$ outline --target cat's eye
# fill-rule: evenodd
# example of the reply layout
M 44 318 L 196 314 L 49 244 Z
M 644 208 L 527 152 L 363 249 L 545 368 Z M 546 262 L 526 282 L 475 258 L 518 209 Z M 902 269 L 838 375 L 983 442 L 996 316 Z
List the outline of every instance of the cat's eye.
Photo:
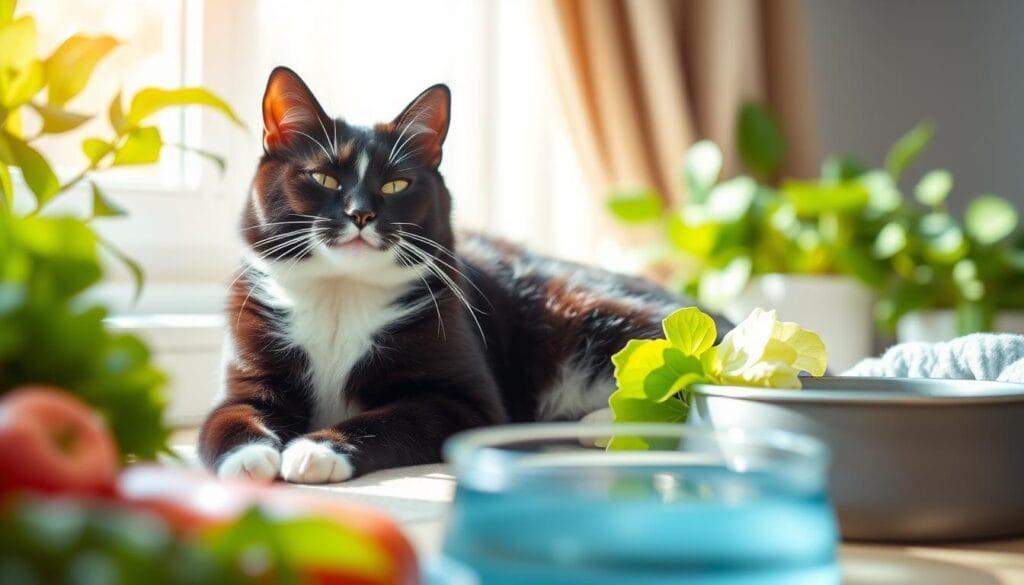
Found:
M 403 191 L 409 186 L 409 181 L 404 179 L 395 179 L 384 184 L 381 188 L 381 192 L 384 194 L 395 194 Z
M 316 182 L 327 189 L 336 190 L 340 188 L 340 185 L 337 179 L 333 176 L 322 173 L 315 172 L 310 174 L 311 178 Z

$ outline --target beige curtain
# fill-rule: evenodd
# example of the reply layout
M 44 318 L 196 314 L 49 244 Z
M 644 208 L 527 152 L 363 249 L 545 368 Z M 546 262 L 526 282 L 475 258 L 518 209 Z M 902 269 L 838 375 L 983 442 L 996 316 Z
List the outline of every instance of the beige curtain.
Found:
M 719 143 L 726 154 L 726 174 L 736 170 L 734 120 L 740 104 L 752 99 L 767 104 L 782 120 L 789 147 L 784 172 L 789 176 L 808 176 L 816 172 L 817 159 L 808 67 L 809 60 L 802 0 L 546 0 L 542 10 L 551 47 L 556 80 L 576 144 L 595 188 L 602 195 L 613 185 L 631 183 L 654 185 L 668 198 L 685 197 L 678 172 L 683 152 L 696 140 L 707 138 Z

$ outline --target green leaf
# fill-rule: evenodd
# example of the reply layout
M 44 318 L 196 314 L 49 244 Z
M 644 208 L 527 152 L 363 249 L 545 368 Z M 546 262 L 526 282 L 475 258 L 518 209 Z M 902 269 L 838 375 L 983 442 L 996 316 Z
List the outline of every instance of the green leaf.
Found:
M 759 104 L 747 103 L 740 110 L 737 128 L 737 142 L 740 156 L 747 168 L 763 177 L 770 177 L 780 168 L 785 156 L 786 146 L 780 124 L 769 110 Z
M 95 166 L 106 156 L 113 151 L 114 147 L 102 139 L 96 138 L 86 138 L 82 144 L 82 150 L 92 165 Z
M 930 122 L 922 122 L 903 135 L 889 150 L 886 157 L 886 168 L 897 181 L 904 171 L 920 156 L 930 143 L 935 133 L 935 125 Z
M 615 376 L 619 392 L 632 397 L 641 397 L 645 396 L 643 387 L 644 381 L 650 371 L 663 365 L 664 361 L 663 351 L 671 346 L 668 340 L 631 340 L 626 347 L 612 358 L 615 367 Z
M 873 247 L 873 251 L 876 257 L 883 259 L 891 258 L 905 249 L 907 245 L 908 241 L 906 228 L 899 222 L 894 221 L 887 224 L 881 229 L 876 237 Z
M 116 203 L 109 199 L 96 183 L 92 181 L 91 185 L 93 204 L 93 217 L 114 217 L 127 215 L 126 211 Z M 135 268 L 139 270 L 139 274 L 135 278 L 138 287 L 141 280 L 141 270 L 136 264 Z M 135 269 L 131 270 L 135 275 Z
M 656 402 L 662 402 L 671 398 L 695 383 L 707 381 L 703 365 L 699 357 L 687 355 L 678 348 L 670 347 L 663 351 L 663 365 L 651 370 L 644 379 L 643 388 L 645 396 L 650 400 Z
M 864 208 L 869 202 L 870 194 L 860 181 L 849 181 L 841 183 L 827 183 L 808 181 L 787 180 L 782 184 L 781 192 L 786 200 L 792 205 L 798 216 L 816 216 L 826 212 L 839 213 L 854 211 Z
M 1006 200 L 994 195 L 985 195 L 976 198 L 970 202 L 964 215 L 965 228 L 970 237 L 984 245 L 992 245 L 1006 238 L 1016 230 L 1019 221 L 1018 214 L 1014 206 Z
M 869 170 L 861 161 L 842 155 L 829 155 L 822 164 L 821 174 L 822 180 L 834 182 L 842 182 L 858 178 Z
M 638 422 L 665 423 L 685 422 L 689 408 L 685 402 L 677 399 L 671 399 L 660 402 L 654 402 L 644 398 L 636 398 L 620 395 L 616 391 L 610 398 L 610 407 L 615 415 L 614 422 L 619 423 Z
M 934 207 L 941 205 L 945 201 L 953 186 L 953 181 L 951 173 L 946 170 L 933 170 L 923 176 L 918 183 L 915 190 L 915 195 L 918 201 L 925 205 Z
M 24 141 L 9 134 L 4 134 L 3 138 L 10 150 L 16 167 L 20 169 L 26 183 L 36 198 L 37 208 L 42 206 L 56 195 L 60 189 L 59 180 L 47 161 L 43 156 Z
M 14 193 L 13 192 L 13 182 L 7 164 L 0 160 L 0 195 L 2 195 L 2 199 L 6 205 L 7 209 L 11 209 L 13 206 Z
M 899 209 L 903 202 L 903 197 L 893 179 L 892 175 L 884 171 L 871 171 L 862 175 L 858 180 L 869 193 L 868 208 L 880 213 L 888 213 Z
M 104 35 L 94 37 L 76 34 L 66 39 L 47 59 L 45 63 L 46 78 L 49 86 L 48 97 L 48 105 L 61 106 L 80 93 L 86 86 L 97 64 L 120 43 L 112 37 Z
M 47 105 L 32 103 L 31 106 L 37 113 L 43 121 L 43 125 L 40 131 L 43 134 L 54 134 L 61 133 L 73 130 L 91 119 L 93 116 L 71 112 L 58 107 Z
M 718 185 L 710 192 L 704 205 L 696 209 L 703 209 L 707 219 L 720 223 L 733 223 L 745 218 L 750 210 L 758 192 L 758 185 L 751 177 L 739 176 Z
M 920 219 L 918 227 L 924 239 L 925 255 L 929 261 L 944 264 L 953 264 L 966 255 L 968 247 L 963 231 L 954 218 L 947 213 L 935 212 L 926 215 Z
M 123 110 L 122 95 L 120 90 L 112 100 L 108 108 L 108 116 L 112 129 L 120 136 L 124 134 L 128 129 L 128 123 L 124 115 Z
M 163 144 L 159 129 L 154 126 L 134 128 L 128 135 L 127 140 L 116 149 L 112 164 L 116 166 L 125 165 L 151 164 L 158 161 Z
M 103 248 L 120 262 L 128 269 L 132 277 L 134 287 L 133 302 L 137 302 L 141 295 L 145 279 L 143 270 L 140 264 L 107 239 L 100 238 L 98 241 Z
M 608 202 L 608 206 L 613 215 L 620 220 L 629 223 L 644 223 L 657 220 L 661 216 L 663 209 L 663 200 L 655 190 L 646 188 L 630 188 L 620 189 L 614 192 Z
M 133 126 L 137 125 L 150 116 L 168 107 L 177 106 L 198 105 L 207 106 L 219 111 L 237 125 L 244 128 L 244 124 L 236 115 L 227 103 L 206 89 L 199 87 L 187 87 L 183 88 L 168 90 L 156 88 L 147 88 L 140 91 L 132 98 L 130 107 L 126 117 L 129 124 Z
M 684 177 L 690 202 L 699 203 L 703 202 L 717 181 L 721 172 L 723 158 L 721 150 L 714 142 L 704 140 L 696 143 L 690 147 L 686 154 L 684 164 Z
M 708 258 L 716 246 L 721 228 L 720 224 L 704 219 L 690 221 L 685 213 L 672 213 L 669 218 L 668 227 L 668 234 L 671 244 L 676 248 L 702 259 Z M 687 207 L 686 210 L 694 209 L 694 207 Z
M 714 344 L 717 337 L 717 329 L 713 319 L 696 307 L 687 307 L 675 311 L 663 320 L 662 325 L 667 338 L 672 346 L 682 351 L 685 355 L 694 356 L 699 356 Z
M 702 304 L 712 309 L 720 309 L 736 298 L 741 293 L 748 283 L 752 272 L 752 262 L 749 256 L 742 255 L 732 259 L 723 269 L 713 269 L 705 271 L 701 278 L 698 289 L 698 297 Z

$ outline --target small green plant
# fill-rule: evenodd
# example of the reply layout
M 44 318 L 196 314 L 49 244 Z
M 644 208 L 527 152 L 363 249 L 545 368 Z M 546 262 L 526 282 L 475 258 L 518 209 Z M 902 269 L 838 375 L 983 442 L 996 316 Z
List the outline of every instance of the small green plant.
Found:
M 995 316 L 1000 310 L 1024 309 L 1024 240 L 1018 232 L 1018 212 L 1011 203 L 995 195 L 980 195 L 969 202 L 962 220 L 951 213 L 946 202 L 954 187 L 952 174 L 943 168 L 926 172 L 914 186 L 914 201 L 901 206 L 898 213 L 889 214 L 874 243 L 874 255 L 889 262 L 889 273 L 881 292 L 875 315 L 885 328 L 891 330 L 902 316 L 914 311 L 932 309 L 955 309 L 959 334 L 993 330 Z M 909 132 L 896 143 L 886 161 L 894 185 L 898 181 L 904 169 L 928 147 L 934 134 L 931 125 L 920 125 Z
M 35 19 L 30 15 L 15 16 L 15 1 L 0 0 L 0 259 L 0 394 L 23 384 L 53 385 L 78 394 L 106 417 L 124 457 L 152 458 L 165 447 L 169 432 L 162 422 L 164 375 L 150 364 L 148 348 L 135 336 L 113 333 L 104 325 L 105 309 L 82 302 L 81 294 L 100 280 L 102 272 L 97 248 L 103 247 L 131 268 L 138 292 L 142 284 L 142 270 L 130 257 L 99 237 L 90 225 L 94 219 L 125 215 L 123 208 L 107 197 L 94 175 L 108 168 L 156 163 L 165 144 L 158 127 L 152 124 L 153 116 L 166 108 L 195 105 L 213 108 L 241 126 L 239 119 L 225 102 L 205 88 L 143 89 L 126 101 L 118 92 L 104 113 L 109 123 L 109 134 L 85 138 L 80 145 L 88 162 L 78 172 L 62 179 L 36 144 L 41 137 L 69 133 L 96 116 L 76 109 L 72 104 L 88 83 L 97 64 L 120 44 L 110 36 L 73 35 L 48 56 L 38 57 Z M 44 214 L 50 202 L 86 183 L 92 198 L 92 213 L 88 218 L 49 217 Z M 15 212 L 15 191 L 23 186 L 34 205 L 26 217 Z M 198 152 L 223 167 L 223 161 L 214 154 Z
M 938 168 L 923 175 L 913 188 L 914 198 L 905 197 L 899 186 L 906 171 L 924 152 L 936 132 L 933 124 L 924 121 L 899 138 L 888 151 L 882 168 L 873 168 L 849 156 L 829 156 L 824 160 L 819 177 L 811 180 L 777 179 L 785 143 L 770 113 L 755 104 L 743 107 L 736 122 L 740 158 L 751 174 L 720 181 L 723 154 L 715 144 L 704 140 L 693 145 L 684 156 L 682 175 L 688 198 L 678 206 L 666 205 L 663 196 L 648 188 L 619 190 L 611 194 L 608 206 L 615 217 L 628 224 L 660 224 L 664 232 L 663 242 L 651 256 L 653 262 L 669 268 L 670 287 L 694 297 L 709 308 L 722 309 L 742 291 L 752 276 L 771 273 L 849 275 L 878 294 L 876 318 L 890 332 L 901 317 L 912 311 L 931 308 L 956 308 L 960 334 L 990 330 L 997 310 L 1024 308 L 1024 239 L 1018 235 L 1018 215 L 1012 204 L 992 194 L 971 200 L 962 222 L 948 211 L 946 199 L 953 187 L 952 173 Z
M 663 321 L 664 339 L 632 340 L 612 358 L 617 388 L 608 401 L 616 422 L 685 422 L 689 412 L 689 388 L 695 384 L 741 385 L 788 389 L 801 389 L 800 372 L 807 372 L 816 376 L 823 375 L 827 367 L 826 348 L 820 337 L 794 323 L 778 321 L 775 312 L 755 309 L 750 316 L 725 335 L 721 343 L 716 346 L 717 330 L 713 319 L 695 307 L 676 310 Z M 617 437 L 610 444 L 611 448 L 633 449 L 642 447 L 633 438 Z
M 621 190 L 612 194 L 608 204 L 614 216 L 629 224 L 661 223 L 665 236 L 662 246 L 651 256 L 655 262 L 670 267 L 671 287 L 700 300 L 707 307 L 721 309 L 740 293 L 752 276 L 771 273 L 812 274 L 851 274 L 877 288 L 883 285 L 886 263 L 872 254 L 873 241 L 883 223 L 882 216 L 899 205 L 883 177 L 845 158 L 831 157 L 825 161 L 820 178 L 813 180 L 777 179 L 785 153 L 785 143 L 777 122 L 764 108 L 750 103 L 741 110 L 736 124 L 740 158 L 750 173 L 721 181 L 723 154 L 716 144 L 704 140 L 693 145 L 684 156 L 682 174 L 688 198 L 684 204 L 665 207 L 662 196 L 650 189 Z

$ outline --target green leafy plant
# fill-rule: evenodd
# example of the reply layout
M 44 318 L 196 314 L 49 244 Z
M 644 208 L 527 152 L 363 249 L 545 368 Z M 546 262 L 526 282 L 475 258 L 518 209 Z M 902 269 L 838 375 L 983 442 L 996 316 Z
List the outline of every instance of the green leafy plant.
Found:
M 820 178 L 813 180 L 778 179 L 778 174 L 785 157 L 785 141 L 778 123 L 765 108 L 749 103 L 740 110 L 737 121 L 737 142 L 741 160 L 751 174 L 721 180 L 723 154 L 717 145 L 706 140 L 694 144 L 683 157 L 682 177 L 688 197 L 685 203 L 670 206 L 662 195 L 648 188 L 614 192 L 609 199 L 609 208 L 618 219 L 631 224 L 660 224 L 666 236 L 651 258 L 669 269 L 671 287 L 700 300 L 703 305 L 720 310 L 741 292 L 752 276 L 771 273 L 814 274 L 852 274 L 877 289 L 884 283 L 886 262 L 874 256 L 871 249 L 885 213 L 898 204 L 876 173 L 866 173 L 863 166 L 842 157 L 831 157 L 824 162 Z
M 914 201 L 908 201 L 895 212 L 888 215 L 874 242 L 874 256 L 889 262 L 888 276 L 881 290 L 876 314 L 880 323 L 891 330 L 902 316 L 914 311 L 932 309 L 955 309 L 957 316 L 957 329 L 959 334 L 993 330 L 995 315 L 1001 310 L 1024 309 L 1024 239 L 1018 229 L 1018 212 L 1011 203 L 995 195 L 981 195 L 969 201 L 962 220 L 951 213 L 945 201 L 954 188 L 953 174 L 943 168 L 926 172 L 914 186 Z M 887 166 L 894 186 L 906 168 L 929 146 L 935 132 L 931 124 L 922 124 L 908 132 L 894 145 L 887 158 Z
M 952 173 L 941 168 L 925 173 L 913 187 L 913 197 L 905 197 L 899 186 L 906 173 L 928 147 L 936 132 L 933 123 L 923 121 L 897 140 L 887 152 L 882 168 L 874 168 L 852 157 L 835 155 L 824 158 L 819 178 L 808 180 L 777 178 L 786 145 L 778 125 L 765 109 L 748 103 L 740 112 L 736 123 L 740 158 L 751 174 L 720 180 L 724 156 L 716 145 L 704 140 L 693 145 L 684 156 L 681 176 L 687 192 L 687 201 L 674 206 L 652 188 L 634 188 L 612 192 L 608 206 L 613 215 L 629 225 L 660 225 L 665 237 L 650 258 L 670 274 L 668 286 L 698 299 L 704 306 L 721 310 L 742 291 L 751 277 L 767 273 L 846 275 L 868 287 L 877 294 L 876 318 L 890 332 L 901 317 L 912 311 L 931 308 L 956 308 L 960 334 L 991 329 L 998 310 L 1024 308 L 1024 238 L 1019 234 L 1017 212 L 1011 203 L 994 195 L 983 195 L 971 201 L 962 221 L 950 214 L 945 201 L 954 187 Z
M 737 385 L 797 389 L 802 386 L 798 375 L 804 371 L 816 376 L 823 375 L 827 366 L 826 349 L 820 337 L 794 323 L 778 321 L 775 312 L 756 309 L 724 337 L 719 345 L 714 345 L 717 334 L 714 319 L 694 307 L 678 309 L 663 321 L 664 339 L 632 340 L 612 358 L 617 388 L 608 401 L 616 422 L 685 422 L 689 412 L 689 388 L 695 384 Z M 634 438 L 617 437 L 609 444 L 612 449 L 632 449 L 641 447 Z
M 118 92 L 105 111 L 110 133 L 86 138 L 80 144 L 88 162 L 68 178 L 61 178 L 37 144 L 40 138 L 74 131 L 96 115 L 76 109 L 73 101 L 86 88 L 96 66 L 121 43 L 110 36 L 71 35 L 47 57 L 38 56 L 36 24 L 31 15 L 15 16 L 15 1 L 0 0 L 0 249 L 0 394 L 23 384 L 54 385 L 77 394 L 96 407 L 110 424 L 124 457 L 152 458 L 167 445 L 168 429 L 162 424 L 164 375 L 150 364 L 148 348 L 136 337 L 112 332 L 104 325 L 105 309 L 82 302 L 80 295 L 102 277 L 98 246 L 106 249 L 129 267 L 140 291 L 143 271 L 129 256 L 98 236 L 90 224 L 94 219 L 125 215 L 123 208 L 107 197 L 94 176 L 108 168 L 157 163 L 166 144 L 152 117 L 165 108 L 196 105 L 214 109 L 241 126 L 241 122 L 225 102 L 205 88 L 144 88 L 126 100 Z M 47 207 L 59 196 L 86 185 L 92 198 L 92 213 L 88 218 L 46 217 Z M 15 190 L 22 187 L 34 205 L 26 217 L 15 211 Z M 213 154 L 197 151 L 223 168 L 223 160 Z

